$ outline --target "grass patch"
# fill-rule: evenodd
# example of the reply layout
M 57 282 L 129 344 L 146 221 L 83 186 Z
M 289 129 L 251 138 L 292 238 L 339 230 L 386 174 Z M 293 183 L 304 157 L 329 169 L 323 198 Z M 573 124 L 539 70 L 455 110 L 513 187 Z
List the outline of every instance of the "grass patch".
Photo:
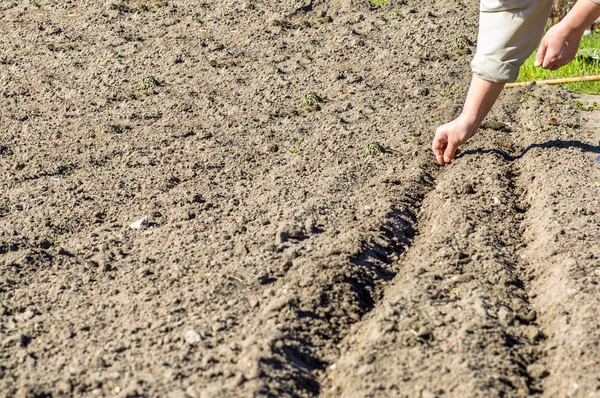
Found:
M 580 44 L 578 54 L 572 62 L 555 71 L 546 70 L 539 67 L 533 67 L 537 50 L 528 58 L 522 67 L 517 81 L 522 82 L 536 80 L 542 80 L 584 76 L 600 74 L 600 54 L 598 49 L 600 46 L 600 34 L 597 34 L 583 37 Z M 563 84 L 565 87 L 574 91 L 589 94 L 600 94 L 600 82 L 580 82 Z
M 598 104 L 597 102 L 593 102 L 590 104 L 585 104 L 579 101 L 575 101 L 574 103 L 574 107 L 577 109 L 585 111 L 590 111 L 594 110 L 598 108 Z
M 373 5 L 380 6 L 384 6 L 388 4 L 391 0 L 369 0 Z

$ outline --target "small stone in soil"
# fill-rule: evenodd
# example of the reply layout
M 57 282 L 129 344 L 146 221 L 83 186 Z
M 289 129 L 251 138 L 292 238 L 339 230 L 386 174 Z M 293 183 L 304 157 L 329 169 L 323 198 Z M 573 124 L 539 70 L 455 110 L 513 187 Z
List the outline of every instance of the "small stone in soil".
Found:
M 501 306 L 499 310 L 498 311 L 498 320 L 501 325 L 505 327 L 512 325 L 514 321 L 514 316 L 511 310 L 504 306 Z
M 302 239 L 304 236 L 304 232 L 302 227 L 294 223 L 286 222 L 282 222 L 279 226 L 276 237 L 276 243 L 279 244 L 286 242 L 289 238 L 296 239 Z
M 305 220 L 305 225 L 304 225 L 306 233 L 311 233 L 315 231 L 316 229 L 316 221 L 314 217 L 310 216 Z
M 535 342 L 539 340 L 543 337 L 538 328 L 534 326 L 529 326 L 526 331 L 526 334 L 528 338 L 531 342 Z
M 143 227 L 148 227 L 149 225 L 149 221 L 147 217 L 145 217 L 136 221 L 129 225 L 130 228 L 133 229 L 139 229 Z
M 185 335 L 185 341 L 189 344 L 196 344 L 202 341 L 202 337 L 195 331 L 193 330 L 188 330 Z
M 549 375 L 548 371 L 543 365 L 539 364 L 532 364 L 527 367 L 527 372 L 531 378 L 536 379 L 541 379 Z

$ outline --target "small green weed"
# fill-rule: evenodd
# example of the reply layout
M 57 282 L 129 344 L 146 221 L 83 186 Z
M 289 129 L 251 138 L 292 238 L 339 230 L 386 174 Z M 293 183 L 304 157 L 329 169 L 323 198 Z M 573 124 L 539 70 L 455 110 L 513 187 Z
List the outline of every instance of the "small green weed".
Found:
M 322 98 L 318 96 L 315 92 L 311 91 L 302 96 L 299 102 L 299 107 L 295 110 L 288 112 L 292 116 L 297 116 L 308 113 L 314 112 L 320 110 L 319 103 L 323 102 Z
M 587 104 L 587 105 L 577 100 L 573 104 L 575 108 L 584 111 L 590 111 L 594 110 L 598 108 L 598 103 L 594 102 L 590 103 L 592 104 Z
M 391 0 L 369 0 L 373 5 L 380 6 L 384 6 L 388 4 Z
M 456 38 L 454 42 L 454 48 L 460 50 L 468 48 L 469 44 L 467 38 L 463 36 L 460 36 Z
M 294 138 L 294 145 L 293 147 L 288 149 L 288 152 L 294 155 L 296 155 L 302 153 L 304 150 L 305 144 L 303 140 L 302 139 Z
M 160 86 L 160 82 L 152 76 L 147 76 L 142 79 L 138 85 L 139 90 L 147 90 L 157 86 Z
M 300 105 L 302 107 L 311 107 L 315 106 L 319 103 L 323 101 L 322 100 L 315 92 L 312 91 L 307 93 L 301 98 Z
M 458 87 L 455 86 L 451 83 L 446 82 L 444 85 L 445 89 L 442 91 L 438 92 L 438 95 L 442 97 L 443 98 L 447 98 L 451 97 L 458 91 Z
M 538 98 L 536 97 L 530 93 L 525 93 L 520 97 L 519 102 L 524 108 L 528 109 L 529 107 L 529 101 Z
M 372 157 L 378 156 L 383 153 L 383 149 L 379 143 L 375 141 L 370 141 L 367 145 L 364 151 L 363 152 L 363 158 Z
M 429 321 L 423 321 L 425 322 L 415 324 L 410 328 L 410 332 L 414 334 L 417 338 L 422 338 L 427 337 L 430 335 L 429 330 L 430 329 L 426 328 L 429 323 Z

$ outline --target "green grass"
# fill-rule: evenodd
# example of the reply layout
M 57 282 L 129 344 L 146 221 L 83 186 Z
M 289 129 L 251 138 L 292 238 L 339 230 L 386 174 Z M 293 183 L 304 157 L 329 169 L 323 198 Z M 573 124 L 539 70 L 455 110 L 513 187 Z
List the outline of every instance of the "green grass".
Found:
M 389 0 L 370 0 L 371 3 L 378 6 L 382 6 L 386 5 L 391 1 Z
M 600 55 L 599 51 L 600 45 L 600 33 L 589 36 L 584 36 L 581 41 L 577 57 L 569 64 L 555 71 L 546 70 L 539 67 L 533 67 L 537 50 L 526 61 L 522 67 L 517 81 L 544 80 L 571 77 L 575 77 L 600 74 Z M 600 82 L 581 82 L 564 84 L 563 86 L 574 91 L 589 94 L 600 94 Z

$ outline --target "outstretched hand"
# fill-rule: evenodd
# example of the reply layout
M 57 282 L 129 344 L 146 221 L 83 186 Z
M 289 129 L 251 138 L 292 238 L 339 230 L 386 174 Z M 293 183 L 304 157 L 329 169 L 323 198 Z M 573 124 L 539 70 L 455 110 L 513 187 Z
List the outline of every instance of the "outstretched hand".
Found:
M 437 128 L 435 136 L 432 145 L 432 151 L 436 158 L 437 162 L 441 165 L 451 162 L 459 152 L 458 148 L 462 145 L 476 133 L 481 122 L 487 114 L 497 99 L 505 84 L 487 81 L 474 74 L 461 115 L 456 119 Z
M 569 28 L 563 24 L 559 23 L 548 30 L 541 42 L 535 60 L 534 66 L 551 70 L 555 70 L 569 63 L 576 56 L 581 37 L 581 33 Z
M 460 152 L 459 147 L 465 143 L 470 138 L 474 135 L 475 131 L 473 131 L 472 124 L 460 117 L 437 128 L 435 136 L 432 145 L 432 150 L 439 165 L 443 165 L 452 161 Z

